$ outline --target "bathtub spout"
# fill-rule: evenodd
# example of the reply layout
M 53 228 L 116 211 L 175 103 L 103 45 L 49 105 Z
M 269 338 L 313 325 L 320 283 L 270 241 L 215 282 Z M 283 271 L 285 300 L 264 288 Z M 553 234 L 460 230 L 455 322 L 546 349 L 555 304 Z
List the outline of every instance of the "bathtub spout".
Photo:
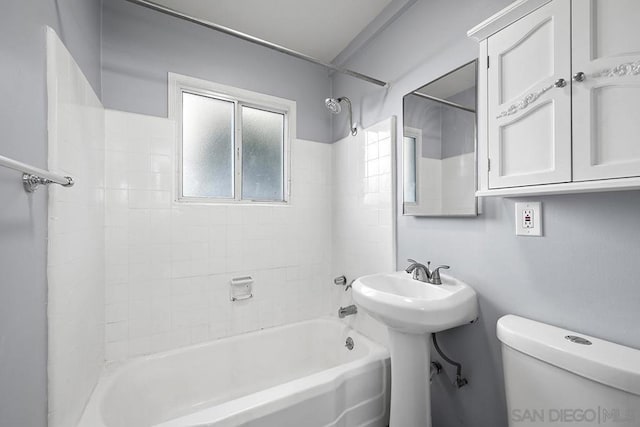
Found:
M 352 315 L 357 313 L 357 307 L 354 305 L 350 305 L 346 307 L 340 307 L 338 311 L 339 318 L 343 318 L 349 315 Z

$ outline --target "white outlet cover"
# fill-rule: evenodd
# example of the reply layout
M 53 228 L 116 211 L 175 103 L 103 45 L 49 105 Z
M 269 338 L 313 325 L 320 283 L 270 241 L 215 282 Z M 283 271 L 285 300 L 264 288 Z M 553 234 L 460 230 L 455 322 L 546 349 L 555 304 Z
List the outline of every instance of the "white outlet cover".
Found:
M 541 202 L 522 202 L 518 203 L 515 203 L 515 221 L 516 235 L 527 236 L 542 236 L 542 215 Z M 525 227 L 525 218 L 524 220 L 525 211 L 532 212 L 532 217 L 529 222 L 533 224 L 530 228 Z

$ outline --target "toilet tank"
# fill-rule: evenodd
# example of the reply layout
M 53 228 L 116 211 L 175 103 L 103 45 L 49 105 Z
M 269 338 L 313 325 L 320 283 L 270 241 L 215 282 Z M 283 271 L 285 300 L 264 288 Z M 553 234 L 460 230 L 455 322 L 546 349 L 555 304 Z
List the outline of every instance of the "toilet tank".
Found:
M 499 319 L 497 326 L 497 335 L 502 344 L 502 354 L 509 422 L 509 427 L 580 426 L 640 427 L 640 350 L 627 347 L 513 315 L 508 315 Z

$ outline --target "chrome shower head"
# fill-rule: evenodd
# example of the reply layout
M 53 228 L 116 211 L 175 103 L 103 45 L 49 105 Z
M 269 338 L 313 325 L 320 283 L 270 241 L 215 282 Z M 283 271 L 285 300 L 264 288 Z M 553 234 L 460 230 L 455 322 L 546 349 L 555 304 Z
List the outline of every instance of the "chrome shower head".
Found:
M 341 110 L 340 100 L 335 98 L 326 98 L 325 101 L 325 105 L 330 112 L 334 114 L 338 114 L 342 111 Z
M 351 133 L 352 137 L 353 136 L 357 135 L 357 126 L 353 124 L 352 115 L 352 109 L 350 100 L 346 97 L 342 97 L 338 98 L 325 98 L 325 105 L 330 112 L 334 114 L 339 114 L 342 110 L 341 103 L 343 102 L 347 104 L 348 108 L 349 121 Z

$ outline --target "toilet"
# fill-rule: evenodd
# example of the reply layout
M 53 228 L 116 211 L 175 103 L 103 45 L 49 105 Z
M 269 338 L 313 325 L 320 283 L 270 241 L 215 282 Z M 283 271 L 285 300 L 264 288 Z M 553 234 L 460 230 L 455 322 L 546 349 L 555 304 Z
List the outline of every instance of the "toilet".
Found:
M 509 423 L 509 427 L 576 426 L 591 426 L 640 427 L 640 350 L 634 349 L 524 318 L 513 315 L 507 315 L 499 319 L 497 326 L 497 335 L 502 344 L 502 356 Z

